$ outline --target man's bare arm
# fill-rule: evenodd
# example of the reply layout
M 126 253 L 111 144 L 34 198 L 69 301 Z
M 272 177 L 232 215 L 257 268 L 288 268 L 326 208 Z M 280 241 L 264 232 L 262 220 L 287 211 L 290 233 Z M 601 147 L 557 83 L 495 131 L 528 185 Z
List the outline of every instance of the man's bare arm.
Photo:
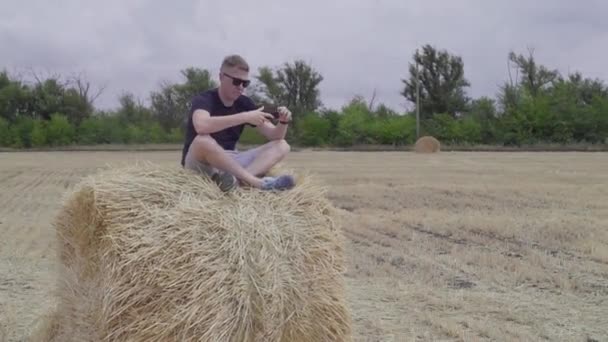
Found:
M 287 123 L 291 121 L 292 114 L 285 106 L 281 106 L 277 108 L 277 115 L 280 122 L 276 125 L 269 122 L 265 122 L 257 127 L 258 131 L 269 140 L 274 140 L 285 139 L 287 130 Z
M 198 134 L 209 134 L 217 132 L 227 128 L 246 123 L 257 126 L 262 125 L 273 118 L 273 115 L 260 111 L 264 108 L 262 107 L 258 109 L 233 115 L 219 116 L 211 117 L 208 111 L 201 109 L 197 109 L 193 114 L 193 125 Z
M 275 140 L 284 139 L 286 135 L 287 126 L 279 123 L 280 124 L 275 125 L 269 122 L 257 127 L 257 131 L 269 140 Z
M 198 134 L 209 134 L 217 132 L 227 128 L 235 126 L 244 123 L 245 117 L 239 114 L 235 115 L 219 116 L 211 117 L 208 111 L 201 109 L 196 109 L 193 114 L 193 125 L 195 129 Z

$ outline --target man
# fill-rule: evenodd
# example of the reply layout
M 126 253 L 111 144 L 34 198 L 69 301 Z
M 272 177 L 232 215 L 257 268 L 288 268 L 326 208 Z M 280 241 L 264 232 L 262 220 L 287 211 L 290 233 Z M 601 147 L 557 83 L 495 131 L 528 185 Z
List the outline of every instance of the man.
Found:
M 291 113 L 286 107 L 278 107 L 278 121 L 276 125 L 271 122 L 273 115 L 262 111 L 263 107 L 258 108 L 252 100 L 243 94 L 244 89 L 250 84 L 248 63 L 239 55 L 230 55 L 223 59 L 219 75 L 220 87 L 200 93 L 193 98 L 187 125 L 181 163 L 187 169 L 199 171 L 209 175 L 224 192 L 234 189 L 239 182 L 263 190 L 284 190 L 292 188 L 295 184 L 294 179 L 288 175 L 282 175 L 278 177 L 265 177 L 268 171 L 288 154 L 290 147 L 285 139 L 287 128 L 291 120 Z M 236 145 L 246 124 L 254 127 L 270 141 L 256 148 L 246 151 L 237 151 Z

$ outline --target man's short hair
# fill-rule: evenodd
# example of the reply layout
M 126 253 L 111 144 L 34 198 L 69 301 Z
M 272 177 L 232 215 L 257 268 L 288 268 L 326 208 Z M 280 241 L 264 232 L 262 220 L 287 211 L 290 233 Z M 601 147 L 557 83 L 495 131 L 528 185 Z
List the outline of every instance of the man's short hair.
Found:
M 221 66 L 221 70 L 224 70 L 226 68 L 233 68 L 235 67 L 239 69 L 244 71 L 249 72 L 249 66 L 245 59 L 239 55 L 234 54 L 236 55 L 230 55 L 225 57 L 223 61 Z

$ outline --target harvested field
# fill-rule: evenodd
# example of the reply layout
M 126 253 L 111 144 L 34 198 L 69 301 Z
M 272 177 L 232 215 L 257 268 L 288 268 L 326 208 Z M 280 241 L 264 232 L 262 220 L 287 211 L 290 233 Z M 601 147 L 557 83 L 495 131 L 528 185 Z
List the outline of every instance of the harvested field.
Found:
M 353 316 L 356 341 L 442 340 L 446 341 L 533 340 L 604 341 L 608 334 L 608 155 L 604 153 L 528 153 L 443 152 L 426 156 L 407 152 L 303 152 L 292 153 L 287 161 L 290 167 L 305 168 L 329 185 L 329 197 L 341 211 L 347 243 L 347 293 Z M 60 152 L 0 153 L 0 341 L 25 341 L 36 320 L 53 304 L 49 293 L 55 279 L 54 236 L 50 224 L 61 204 L 60 199 L 64 190 L 105 164 L 148 160 L 164 164 L 179 163 L 179 152 Z

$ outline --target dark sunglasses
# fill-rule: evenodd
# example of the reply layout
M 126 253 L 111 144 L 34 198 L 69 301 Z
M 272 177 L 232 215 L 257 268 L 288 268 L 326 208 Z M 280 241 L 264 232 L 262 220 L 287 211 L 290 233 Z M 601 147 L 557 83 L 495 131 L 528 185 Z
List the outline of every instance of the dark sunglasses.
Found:
M 231 79 L 232 79 L 232 83 L 234 86 L 238 86 L 242 84 L 245 88 L 249 86 L 251 82 L 250 80 L 243 80 L 229 75 L 225 73 L 223 73 L 223 75 Z

